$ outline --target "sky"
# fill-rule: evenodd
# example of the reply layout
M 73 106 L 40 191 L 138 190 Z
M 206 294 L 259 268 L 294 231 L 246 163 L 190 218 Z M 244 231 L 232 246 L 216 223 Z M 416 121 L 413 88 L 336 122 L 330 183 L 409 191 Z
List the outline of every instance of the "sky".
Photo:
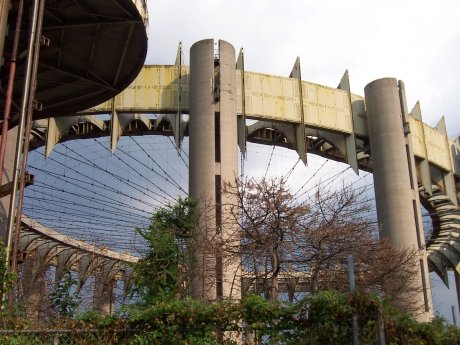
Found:
M 292 0 L 286 1 L 264 0 L 189 0 L 185 1 L 147 0 L 149 12 L 149 49 L 146 64 L 174 64 L 178 43 L 182 42 L 187 57 L 190 46 L 195 42 L 206 38 L 223 39 L 233 44 L 238 52 L 240 47 L 245 48 L 245 70 L 276 75 L 289 76 L 296 57 L 300 57 L 303 79 L 328 86 L 337 86 L 345 70 L 349 70 L 352 93 L 363 95 L 365 86 L 373 80 L 385 77 L 395 77 L 405 82 L 409 109 L 419 100 L 421 104 L 422 114 L 425 123 L 435 126 L 442 116 L 446 117 L 447 128 L 450 138 L 460 135 L 460 118 L 456 112 L 460 107 L 460 98 L 456 95 L 460 86 L 460 23 L 458 19 L 460 4 L 459 0 L 441 0 L 437 2 L 422 0 L 389 0 L 385 1 L 363 0 Z
M 419 100 L 424 122 L 433 127 L 445 116 L 448 134 L 452 140 L 460 135 L 460 116 L 456 115 L 460 107 L 460 98 L 457 93 L 460 88 L 460 27 L 460 2 L 456 0 L 443 0 L 436 2 L 424 0 L 388 0 L 384 1 L 364 0 L 294 0 L 286 1 L 264 0 L 192 0 L 182 1 L 160 0 L 147 0 L 149 13 L 149 46 L 146 64 L 174 64 L 178 43 L 182 42 L 187 64 L 190 46 L 197 41 L 208 38 L 223 39 L 234 45 L 237 52 L 243 46 L 245 54 L 245 70 L 283 76 L 289 76 L 296 57 L 300 56 L 302 75 L 304 80 L 328 86 L 337 86 L 345 70 L 349 71 L 352 92 L 364 96 L 364 87 L 375 79 L 393 77 L 405 81 L 409 111 Z M 456 304 L 455 291 L 444 289 L 439 279 L 433 276 L 433 296 L 436 309 L 451 320 L 450 305 Z

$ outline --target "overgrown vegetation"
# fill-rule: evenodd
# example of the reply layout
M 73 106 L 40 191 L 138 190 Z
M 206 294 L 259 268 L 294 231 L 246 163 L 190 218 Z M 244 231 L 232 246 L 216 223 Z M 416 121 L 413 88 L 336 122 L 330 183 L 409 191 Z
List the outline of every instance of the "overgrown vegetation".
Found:
M 71 317 L 75 316 L 78 307 L 81 301 L 81 296 L 74 288 L 77 284 L 77 280 L 72 277 L 72 272 L 68 269 L 66 269 L 61 279 L 57 285 L 54 291 L 50 293 L 50 302 L 51 306 L 56 312 L 59 316 L 66 317 Z
M 197 216 L 196 202 L 188 198 L 178 200 L 177 204 L 169 206 L 156 212 L 152 217 L 148 229 L 136 229 L 146 242 L 147 248 L 142 257 L 134 267 L 135 284 L 132 293 L 137 294 L 143 304 L 150 304 L 156 301 L 177 297 L 185 296 L 188 290 L 188 271 L 191 261 L 187 248 L 187 240 L 192 238 Z
M 5 246 L 0 239 L 0 309 L 6 308 L 6 296 L 8 295 L 12 288 L 13 281 L 16 277 L 16 275 L 9 272 L 6 260 L 7 254 L 7 250 Z
M 346 191 L 339 194 L 330 193 L 328 198 L 321 197 L 315 206 L 298 205 L 284 186 L 266 182 L 262 185 L 245 185 L 246 189 L 252 189 L 251 197 L 239 199 L 245 203 L 244 216 L 239 215 L 243 239 L 237 251 L 233 243 L 228 255 L 245 255 L 242 260 L 252 272 L 246 292 L 240 300 L 201 301 L 190 297 L 190 276 L 193 271 L 193 240 L 198 223 L 197 203 L 190 199 L 183 199 L 155 213 L 148 228 L 135 230 L 145 239 L 147 246 L 142 258 L 134 267 L 134 284 L 132 292 L 137 302 L 121 309 L 114 316 L 102 316 L 94 312 L 79 315 L 76 311 L 79 301 L 73 293 L 75 282 L 69 270 L 50 295 L 50 303 L 60 316 L 40 325 L 17 316 L 6 315 L 0 318 L 0 329 L 16 331 L 12 333 L 0 333 L 0 344 L 38 344 L 53 343 L 58 339 L 59 344 L 181 344 L 185 345 L 200 344 L 270 344 L 343 345 L 352 343 L 352 316 L 358 315 L 360 344 L 378 344 L 378 332 L 383 329 L 387 344 L 434 345 L 460 344 L 460 330 L 438 317 L 427 323 L 418 323 L 408 314 L 394 307 L 391 292 L 385 285 L 386 281 L 373 278 L 377 274 L 392 279 L 410 275 L 411 271 L 406 269 L 411 253 L 394 251 L 389 246 L 385 255 L 394 255 L 385 271 L 382 262 L 384 253 L 378 256 L 371 251 L 384 250 L 387 244 L 378 242 L 373 235 L 371 226 L 352 208 L 357 196 Z M 309 269 L 312 273 L 306 279 L 294 281 L 295 285 L 305 284 L 310 292 L 280 301 L 276 277 L 288 273 L 290 269 Z M 358 286 L 357 292 L 350 294 L 344 281 L 344 258 L 351 254 L 357 258 Z M 225 243 L 219 243 L 219 248 L 226 248 Z M 54 328 L 53 333 L 47 332 L 46 328 Z
M 360 328 L 360 341 L 363 345 L 378 344 L 377 339 L 378 322 L 379 316 L 383 319 L 387 344 L 416 345 L 451 345 L 460 344 L 460 330 L 438 317 L 427 323 L 417 323 L 414 319 L 390 306 L 375 295 L 358 293 L 352 295 L 335 291 L 322 291 L 297 303 L 271 303 L 261 296 L 249 295 L 239 302 L 224 301 L 212 303 L 189 299 L 172 299 L 160 301 L 147 308 L 132 309 L 129 315 L 105 317 L 92 313 L 69 320 L 62 324 L 55 322 L 51 324 L 54 329 L 68 329 L 68 344 L 182 344 L 236 344 L 235 339 L 251 340 L 253 344 L 273 344 L 340 345 L 351 344 L 351 319 L 353 314 L 357 314 Z M 0 344 L 47 344 L 43 339 L 51 339 L 48 333 L 22 334 L 18 331 L 23 342 L 13 342 L 14 335 L 0 333 Z M 3 318 L 0 322 L 2 329 L 28 330 L 37 328 L 29 322 Z M 34 342 L 29 339 L 40 339 Z
M 414 249 L 397 249 L 384 239 L 379 239 L 377 225 L 369 218 L 370 204 L 362 200 L 365 188 L 354 188 L 345 185 L 332 187 L 317 186 L 308 197 L 303 198 L 289 191 L 285 177 L 270 180 L 238 179 L 232 184 L 225 184 L 225 192 L 236 196 L 232 211 L 233 221 L 239 224 L 241 236 L 241 243 L 238 254 L 242 259 L 244 269 L 249 273 L 244 278 L 244 293 L 251 291 L 263 294 L 273 302 L 279 298 L 279 282 L 284 280 L 289 300 L 294 301 L 301 291 L 317 292 L 330 289 L 348 291 L 348 274 L 347 259 L 351 254 L 354 258 L 357 284 L 360 288 L 375 292 L 391 301 L 395 305 L 408 311 L 417 312 L 424 306 L 414 304 L 413 296 L 422 293 L 415 288 L 414 280 L 418 279 L 417 262 L 420 253 Z M 234 255 L 234 247 L 227 251 Z
M 296 302 L 280 302 L 278 298 L 273 298 L 273 286 L 269 289 L 246 295 L 238 302 L 226 300 L 212 303 L 191 299 L 180 286 L 181 277 L 187 278 L 185 267 L 192 264 L 187 254 L 187 241 L 197 223 L 196 203 L 186 199 L 155 214 L 148 230 L 142 233 L 150 245 L 147 254 L 136 269 L 136 281 L 141 283 L 146 292 L 143 305 L 129 310 L 127 322 L 131 328 L 143 330 L 134 339 L 135 344 L 234 344 L 236 339 L 244 339 L 253 344 L 350 344 L 352 337 L 352 315 L 358 315 L 360 330 L 360 340 L 362 344 L 376 344 L 379 322 L 383 322 L 387 344 L 460 344 L 460 331 L 440 318 L 435 318 L 432 322 L 420 324 L 408 315 L 391 306 L 379 289 L 372 293 L 359 292 L 352 294 L 335 290 L 325 290 L 324 281 L 337 276 L 337 266 L 343 258 L 370 245 L 369 249 L 357 256 L 365 260 L 364 255 L 370 255 L 369 261 L 357 261 L 369 270 L 381 268 L 384 262 L 371 263 L 377 258 L 369 250 L 385 249 L 386 243 L 382 244 L 377 241 L 368 222 L 357 222 L 359 214 L 351 207 L 358 197 L 347 191 L 340 195 L 342 204 L 333 204 L 338 195 L 332 193 L 327 200 L 323 198 L 321 209 L 308 209 L 302 205 L 293 208 L 292 196 L 275 184 L 255 187 L 252 199 L 248 198 L 242 222 L 251 215 L 252 219 L 241 224 L 246 238 L 242 250 L 250 253 L 253 262 L 276 260 L 265 266 L 258 264 L 252 267 L 264 267 L 264 273 L 277 268 L 275 264 L 285 265 L 293 257 L 292 246 L 293 238 L 290 234 L 295 229 L 297 234 L 306 232 L 306 223 L 315 233 L 310 234 L 313 243 L 323 243 L 323 251 L 317 249 L 316 257 L 329 255 L 330 259 L 320 267 L 327 274 L 322 276 L 321 285 Z M 388 278 L 396 271 L 407 273 L 405 266 L 411 253 L 404 252 L 395 257 L 399 260 L 406 258 L 405 262 L 387 268 Z M 305 213 L 318 211 L 322 213 L 322 218 L 315 214 L 316 223 L 312 220 L 306 222 Z M 333 226 L 346 229 L 337 231 L 342 243 L 332 239 Z M 353 249 L 348 249 L 351 240 L 345 237 L 360 235 Z M 372 284 L 364 285 L 365 280 L 360 280 L 368 291 L 370 286 L 378 286 L 380 281 L 371 280 Z M 331 232 L 326 229 L 327 235 L 319 234 L 319 227 L 330 226 Z M 395 255 L 396 251 L 387 248 L 385 253 Z M 159 276 L 159 285 L 150 281 Z M 249 211 L 250 205 L 258 212 Z M 149 263 L 150 259 L 161 263 Z

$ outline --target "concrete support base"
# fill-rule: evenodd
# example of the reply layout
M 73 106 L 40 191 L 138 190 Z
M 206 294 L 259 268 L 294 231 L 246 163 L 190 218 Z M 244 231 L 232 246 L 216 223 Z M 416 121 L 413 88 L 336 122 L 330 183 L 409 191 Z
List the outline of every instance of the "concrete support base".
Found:
M 25 311 L 27 319 L 34 321 L 39 321 L 45 313 L 47 305 L 47 296 L 45 296 L 43 292 L 47 291 L 45 278 L 44 277 L 44 272 L 42 264 L 42 259 L 37 251 L 29 253 L 29 254 L 24 264 L 22 287 L 24 295 L 24 301 Z
M 114 280 L 108 278 L 108 276 L 104 274 L 99 274 L 95 276 L 95 282 L 93 296 L 93 309 L 101 314 L 105 315 L 109 315 L 114 312 L 115 292 L 114 290 L 115 282 Z

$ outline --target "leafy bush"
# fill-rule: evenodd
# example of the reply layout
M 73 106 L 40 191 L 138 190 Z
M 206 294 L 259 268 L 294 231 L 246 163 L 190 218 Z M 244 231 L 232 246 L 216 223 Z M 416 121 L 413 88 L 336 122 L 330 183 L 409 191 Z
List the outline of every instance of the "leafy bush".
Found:
M 71 272 L 68 268 L 64 273 L 62 278 L 55 289 L 50 295 L 50 299 L 51 305 L 56 312 L 61 316 L 66 317 L 73 317 L 77 309 L 80 304 L 81 300 L 80 294 L 74 291 L 73 287 L 77 285 L 77 280 L 73 278 Z
M 427 323 L 417 323 L 413 318 L 391 307 L 376 296 L 364 294 L 351 295 L 334 291 L 322 291 L 296 304 L 282 303 L 273 304 L 256 295 L 250 295 L 239 301 L 221 301 L 212 303 L 189 299 L 166 299 L 158 300 L 149 306 L 131 308 L 126 316 L 102 316 L 95 313 L 87 313 L 71 319 L 54 319 L 53 329 L 65 331 L 65 337 L 73 344 L 173 344 L 177 345 L 200 344 L 234 344 L 243 337 L 250 339 L 256 344 L 316 345 L 329 344 L 337 345 L 351 344 L 352 334 L 351 318 L 353 314 L 358 316 L 361 345 L 377 344 L 377 319 L 381 314 L 385 327 L 386 342 L 390 345 L 460 345 L 460 330 L 438 317 Z M 39 332 L 45 326 L 35 325 L 23 319 L 6 318 L 2 319 L 2 329 L 33 330 L 29 335 L 18 332 L 15 336 L 0 333 L 0 344 L 12 344 L 16 341 L 33 344 L 38 336 L 41 340 L 47 334 Z
M 179 199 L 176 205 L 170 205 L 166 208 L 155 212 L 147 229 L 136 229 L 146 242 L 148 249 L 144 254 L 142 259 L 137 262 L 134 267 L 135 281 L 134 294 L 139 295 L 142 301 L 147 304 L 152 303 L 156 300 L 174 298 L 180 291 L 182 285 L 181 276 L 181 269 L 189 263 L 186 262 L 187 254 L 185 247 L 185 240 L 190 237 L 194 229 L 196 222 L 196 202 L 188 198 L 184 199 Z

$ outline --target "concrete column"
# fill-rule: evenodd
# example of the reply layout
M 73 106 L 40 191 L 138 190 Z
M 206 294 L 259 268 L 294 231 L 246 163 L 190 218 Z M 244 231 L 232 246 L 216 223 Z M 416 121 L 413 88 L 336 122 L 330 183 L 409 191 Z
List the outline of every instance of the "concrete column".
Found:
M 46 283 L 43 274 L 42 259 L 40 256 L 38 250 L 33 252 L 29 253 L 24 264 L 24 268 L 22 282 L 24 297 L 24 304 L 27 320 L 39 321 L 45 311 L 46 299 L 43 293 L 46 289 Z
M 403 127 L 402 109 L 397 80 L 392 78 L 386 78 L 373 81 L 365 87 L 365 99 L 368 118 L 368 123 L 377 211 L 380 234 L 383 238 L 387 238 L 397 247 L 402 248 L 420 249 L 417 237 L 417 228 L 414 211 L 417 205 L 413 197 L 414 190 L 417 186 L 417 181 L 411 181 L 409 166 L 409 152 L 406 148 L 406 142 Z M 420 320 L 425 321 L 428 317 L 428 312 L 425 308 L 428 304 L 426 299 L 424 283 L 426 263 L 426 259 L 422 254 L 418 263 L 419 269 L 418 279 L 414 282 L 414 287 L 419 293 L 410 296 L 412 306 L 420 306 L 420 310 L 415 316 Z M 400 296 L 407 300 L 408 296 Z
M 419 190 L 418 191 L 419 186 L 417 172 L 417 165 L 416 165 L 409 120 L 405 88 L 403 81 L 399 81 L 398 84 L 402 115 L 406 149 L 409 169 L 409 176 L 411 183 L 411 190 L 413 210 L 413 214 L 416 227 L 416 233 L 419 252 L 419 260 L 420 272 L 423 289 L 424 313 L 421 317 L 426 317 L 426 320 L 430 320 L 433 316 L 433 307 L 430 277 L 428 265 L 423 222 Z
M 213 39 L 196 42 L 190 49 L 190 91 L 189 96 L 190 122 L 189 126 L 190 148 L 189 193 L 199 204 L 200 215 L 197 230 L 195 257 L 195 266 L 192 277 L 192 297 L 207 300 L 233 296 L 238 288 L 232 289 L 236 267 L 235 262 L 227 258 L 219 250 L 221 240 L 226 241 L 234 235 L 235 226 L 223 227 L 223 219 L 227 219 L 228 207 L 223 207 L 229 200 L 222 193 L 223 182 L 233 180 L 237 173 L 237 131 L 235 67 L 235 50 L 229 43 L 220 40 L 216 48 Z
M 55 286 L 59 286 L 58 285 L 62 279 L 66 271 L 66 265 L 68 258 L 68 256 L 66 254 L 62 253 L 57 256 L 57 263 L 55 271 Z
M 374 184 L 380 232 L 382 236 L 391 239 L 397 246 L 418 248 L 412 206 L 412 198 L 408 164 L 406 152 L 399 93 L 396 79 L 388 78 L 374 81 L 365 87 L 365 97 L 368 119 L 369 134 L 371 149 Z
M 197 247 L 194 254 L 195 260 L 191 283 L 192 297 L 207 300 L 216 300 L 215 258 L 211 245 L 215 243 L 216 230 L 215 225 L 215 138 L 214 65 L 214 40 L 204 40 L 196 43 L 191 47 L 190 54 L 189 109 L 190 113 L 189 126 L 190 149 L 189 156 L 189 193 L 192 198 L 199 202 L 199 209 L 200 213 L 196 242 Z
M 115 293 L 114 288 L 115 282 L 113 279 L 109 279 L 107 274 L 102 273 L 95 276 L 95 281 L 93 295 L 93 309 L 98 312 L 104 315 L 111 315 L 114 311 Z

